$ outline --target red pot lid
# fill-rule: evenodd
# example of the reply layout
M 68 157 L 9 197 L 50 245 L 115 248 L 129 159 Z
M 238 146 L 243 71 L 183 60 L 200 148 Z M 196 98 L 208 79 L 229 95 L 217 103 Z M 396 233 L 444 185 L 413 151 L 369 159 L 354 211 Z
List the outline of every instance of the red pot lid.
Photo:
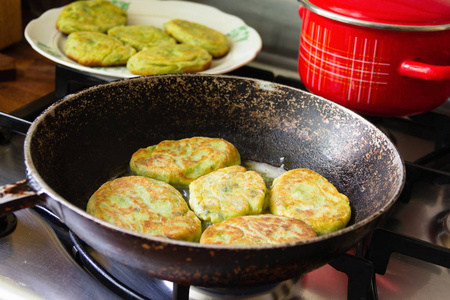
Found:
M 321 9 L 347 17 L 368 22 L 399 25 L 414 26 L 429 26 L 450 24 L 450 0 L 305 0 L 307 1 L 299 0 L 302 3 L 307 3 L 308 1 Z

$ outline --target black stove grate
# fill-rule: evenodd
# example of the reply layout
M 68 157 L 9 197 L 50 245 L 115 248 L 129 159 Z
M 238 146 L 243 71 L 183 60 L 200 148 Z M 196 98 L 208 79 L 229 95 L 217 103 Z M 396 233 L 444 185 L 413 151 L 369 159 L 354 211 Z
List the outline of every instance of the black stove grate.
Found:
M 383 229 L 377 229 L 373 232 L 371 243 L 367 253 L 367 258 L 373 263 L 375 272 L 382 275 L 385 274 L 389 261 L 390 255 L 394 252 L 409 256 L 426 262 L 441 266 L 446 268 L 450 268 L 450 250 L 441 246 L 426 242 L 420 240 Z
M 173 290 L 169 288 L 161 280 L 147 276 L 138 270 L 128 269 L 135 276 L 145 276 L 146 280 L 146 287 L 138 286 L 133 287 L 116 278 L 101 266 L 91 255 L 86 244 L 81 240 L 50 211 L 43 207 L 38 206 L 33 209 L 38 212 L 51 226 L 64 246 L 67 252 L 71 254 L 75 261 L 100 282 L 123 299 L 144 300 L 165 300 L 163 299 L 185 300 L 189 299 L 189 286 L 174 284 Z M 373 264 L 370 260 L 358 257 L 354 255 L 344 254 L 333 261 L 329 263 L 335 270 L 345 273 L 348 279 L 348 299 L 378 299 L 377 295 Z M 125 274 L 124 278 L 128 278 Z

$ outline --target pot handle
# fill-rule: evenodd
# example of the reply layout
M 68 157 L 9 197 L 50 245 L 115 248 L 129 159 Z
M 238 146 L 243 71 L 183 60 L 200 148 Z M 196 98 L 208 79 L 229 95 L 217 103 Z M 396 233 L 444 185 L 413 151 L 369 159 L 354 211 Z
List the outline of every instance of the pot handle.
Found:
M 450 66 L 444 66 L 432 65 L 414 61 L 405 61 L 400 65 L 399 72 L 400 74 L 408 77 L 426 80 L 439 81 L 443 81 L 450 80 Z
M 0 187 L 0 217 L 7 215 L 12 212 L 15 211 L 34 206 L 42 202 L 41 200 L 41 196 L 28 185 L 28 181 L 26 179 L 13 184 L 6 185 Z
M 304 6 L 300 5 L 299 8 L 298 13 L 300 18 L 303 19 L 304 19 L 305 11 L 306 13 L 306 8 Z

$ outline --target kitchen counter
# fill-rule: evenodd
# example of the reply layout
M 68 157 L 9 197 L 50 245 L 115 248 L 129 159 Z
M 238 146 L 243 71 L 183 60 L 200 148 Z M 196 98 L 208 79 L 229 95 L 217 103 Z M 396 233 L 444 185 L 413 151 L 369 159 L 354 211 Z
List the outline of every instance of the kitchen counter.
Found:
M 12 113 L 37 99 L 42 97 L 54 91 L 55 87 L 55 69 L 56 63 L 52 62 L 35 51 L 31 47 L 25 40 L 21 41 L 0 51 L 0 53 L 9 57 L 13 58 L 15 62 L 16 78 L 12 80 L 4 81 L 0 81 L 0 111 L 7 113 Z

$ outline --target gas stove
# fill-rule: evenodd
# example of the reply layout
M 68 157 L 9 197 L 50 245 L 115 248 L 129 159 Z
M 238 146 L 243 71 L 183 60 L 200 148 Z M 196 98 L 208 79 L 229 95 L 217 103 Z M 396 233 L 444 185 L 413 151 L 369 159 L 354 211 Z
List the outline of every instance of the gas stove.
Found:
M 177 285 L 150 277 L 146 274 L 106 258 L 88 247 L 49 211 L 41 207 L 26 209 L 14 213 L 16 218 L 10 217 L 2 221 L 1 228 L 5 230 L 0 238 L 0 299 L 237 299 L 441 299 L 450 292 L 448 285 L 450 277 L 450 232 L 450 103 L 446 103 L 434 111 L 412 117 L 388 118 L 364 116 L 386 134 L 396 145 L 406 163 L 407 179 L 404 191 L 392 211 L 376 231 L 358 244 L 356 248 L 327 265 L 305 275 L 275 285 L 243 289 L 210 289 Z M 105 78 L 97 77 L 58 65 L 56 69 L 56 79 L 55 92 L 16 112 L 21 117 L 31 120 L 49 104 L 69 93 L 85 87 L 105 82 Z M 4 130 L 0 150 L 0 185 L 25 179 L 25 167 L 23 161 L 23 136 Z M 256 63 L 252 63 L 230 74 L 272 81 L 304 89 L 302 83 L 296 78 Z

